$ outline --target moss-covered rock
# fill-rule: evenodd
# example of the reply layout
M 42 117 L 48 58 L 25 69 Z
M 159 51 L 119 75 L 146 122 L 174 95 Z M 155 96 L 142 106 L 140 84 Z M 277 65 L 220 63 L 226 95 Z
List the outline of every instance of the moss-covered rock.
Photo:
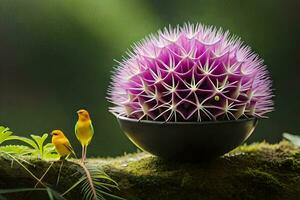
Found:
M 194 199 L 262 199 L 300 199 L 300 150 L 285 140 L 277 144 L 269 144 L 265 142 L 241 146 L 231 152 L 216 160 L 210 162 L 198 163 L 180 163 L 163 160 L 145 153 L 130 154 L 115 158 L 109 158 L 89 159 L 88 165 L 94 165 L 100 167 L 119 183 L 120 191 L 113 191 L 118 195 L 127 199 L 170 199 L 174 200 L 179 199 Z M 11 161 L 2 158 L 0 161 L 0 188 L 33 187 L 36 182 L 29 174 L 16 163 L 11 167 Z M 82 171 L 78 165 L 71 162 L 66 162 L 62 168 L 62 175 L 60 179 L 60 187 L 57 188 L 55 185 L 60 163 L 55 163 L 45 178 L 45 183 L 53 185 L 53 188 L 61 192 L 65 190 L 80 177 Z M 39 178 L 49 166 L 49 162 L 41 161 L 32 161 L 33 166 L 29 166 L 30 170 Z M 81 188 L 77 188 L 66 198 L 75 199 L 80 199 L 80 195 L 77 195 Z M 37 193 L 22 195 L 22 197 L 35 198 Z M 14 199 L 21 197 L 15 194 Z M 79 174 L 75 172 L 79 170 Z

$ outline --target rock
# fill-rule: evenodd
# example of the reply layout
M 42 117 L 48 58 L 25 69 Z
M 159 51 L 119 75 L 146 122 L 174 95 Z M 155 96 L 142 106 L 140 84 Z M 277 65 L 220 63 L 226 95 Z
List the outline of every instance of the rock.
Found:
M 229 153 L 211 162 L 197 163 L 181 163 L 168 161 L 152 156 L 147 153 L 140 153 L 130 154 L 115 158 L 96 158 L 88 160 L 88 165 L 100 167 L 114 179 L 118 182 L 120 191 L 113 191 L 114 194 L 127 199 L 158 200 L 170 199 L 174 200 L 181 199 L 187 200 L 224 199 L 281 199 L 299 199 L 300 195 L 300 149 L 285 140 L 277 144 L 269 144 L 265 142 L 241 146 Z M 3 157 L 0 161 L 0 188 L 33 187 L 36 183 L 32 176 L 16 163 L 11 166 L 11 161 Z M 44 178 L 44 183 L 51 185 L 52 188 L 61 193 L 78 180 L 83 171 L 79 165 L 73 162 L 65 162 L 62 168 L 59 187 L 55 185 L 60 163 L 56 162 L 52 167 Z M 29 168 L 37 177 L 41 177 L 51 162 L 36 160 L 28 160 L 33 166 L 26 164 Z M 28 192 L 20 194 L 8 195 L 5 196 L 14 199 L 37 199 L 37 195 L 47 195 L 41 192 Z M 65 197 L 68 199 L 81 199 L 79 193 L 82 189 L 78 187 Z M 193 154 L 197 157 L 197 151 Z

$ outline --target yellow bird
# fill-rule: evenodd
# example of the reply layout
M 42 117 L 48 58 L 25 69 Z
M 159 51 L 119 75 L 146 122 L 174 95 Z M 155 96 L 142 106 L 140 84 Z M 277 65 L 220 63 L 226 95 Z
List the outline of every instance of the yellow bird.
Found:
M 76 155 L 68 139 L 61 130 L 54 130 L 51 132 L 52 138 L 52 142 L 55 147 L 57 152 L 60 156 L 60 160 L 63 160 L 71 154 L 73 154 L 76 158 Z
M 75 133 L 77 138 L 81 144 L 82 146 L 82 162 L 84 162 L 86 158 L 87 151 L 87 147 L 91 141 L 92 138 L 94 133 L 94 129 L 88 111 L 87 111 L 83 109 L 79 109 L 81 110 L 77 111 L 78 116 L 78 120 L 75 126 Z

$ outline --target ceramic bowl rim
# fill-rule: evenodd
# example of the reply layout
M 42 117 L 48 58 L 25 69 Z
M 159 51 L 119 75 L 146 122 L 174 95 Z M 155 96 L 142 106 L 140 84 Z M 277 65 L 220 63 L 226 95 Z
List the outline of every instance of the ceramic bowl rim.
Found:
M 125 116 L 115 115 L 117 118 L 119 120 L 131 122 L 145 124 L 158 124 L 183 125 L 197 125 L 204 124 L 202 125 L 209 124 L 217 124 L 234 123 L 240 123 L 248 121 L 258 120 L 260 118 L 254 117 L 242 119 L 232 120 L 216 121 L 212 121 L 194 122 L 176 122 L 172 121 L 168 122 L 160 121 L 144 120 L 140 120 L 126 117 Z

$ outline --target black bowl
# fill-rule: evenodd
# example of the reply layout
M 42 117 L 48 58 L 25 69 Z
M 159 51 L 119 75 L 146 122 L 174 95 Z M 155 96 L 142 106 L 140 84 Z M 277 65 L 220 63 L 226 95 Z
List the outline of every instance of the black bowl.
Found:
M 245 119 L 226 121 L 194 122 L 162 122 L 142 120 L 137 120 L 119 116 L 117 118 L 122 129 L 130 140 L 139 148 L 152 154 L 167 159 L 185 161 L 198 161 L 212 159 L 216 158 L 226 153 L 240 145 L 249 137 L 257 125 L 258 119 L 256 118 Z

